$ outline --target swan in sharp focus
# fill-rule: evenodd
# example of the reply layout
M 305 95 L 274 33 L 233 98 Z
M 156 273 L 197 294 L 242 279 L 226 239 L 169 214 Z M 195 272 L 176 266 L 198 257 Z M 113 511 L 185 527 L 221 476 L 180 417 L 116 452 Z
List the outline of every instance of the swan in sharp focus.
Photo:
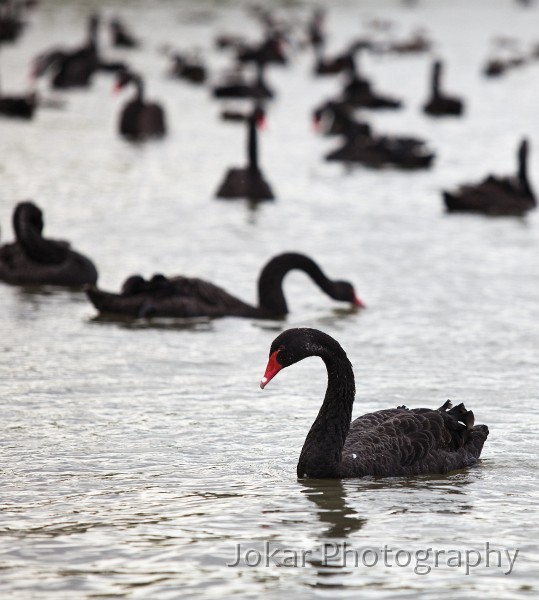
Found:
M 344 350 L 335 339 L 316 329 L 288 329 L 273 341 L 265 374 L 259 385 L 263 389 L 280 370 L 311 356 L 318 356 L 324 361 L 328 375 L 328 385 L 322 406 L 305 440 L 297 466 L 297 477 L 302 478 L 338 478 L 372 476 L 409 476 L 423 474 L 439 474 L 471 466 L 477 462 L 489 432 L 486 425 L 474 425 L 474 415 L 461 404 L 453 408 L 449 400 L 438 409 L 421 408 L 409 409 L 403 406 L 369 413 L 351 421 L 355 390 L 354 375 L 351 364 Z

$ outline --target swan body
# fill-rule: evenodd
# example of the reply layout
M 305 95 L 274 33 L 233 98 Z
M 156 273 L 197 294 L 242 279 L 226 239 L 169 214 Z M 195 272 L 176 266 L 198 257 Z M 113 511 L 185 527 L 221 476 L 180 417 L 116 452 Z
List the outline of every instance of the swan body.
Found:
M 0 44 L 4 42 L 12 42 L 16 41 L 24 29 L 25 23 L 21 16 L 20 12 L 21 5 L 17 2 L 11 2 L 10 1 L 0 3 Z
M 349 282 L 329 280 L 314 261 L 308 257 L 297 253 L 285 253 L 272 258 L 262 270 L 258 283 L 259 306 L 253 306 L 233 296 L 221 288 L 211 283 L 200 279 L 181 276 L 167 278 L 162 275 L 156 275 L 148 281 L 137 275 L 127 279 L 120 294 L 107 293 L 94 287 L 87 289 L 87 295 L 92 303 L 100 313 L 122 315 L 136 318 L 153 317 L 168 317 L 183 318 L 206 317 L 212 318 L 230 316 L 266 319 L 281 318 L 289 312 L 282 288 L 284 276 L 291 270 L 301 270 L 308 274 L 319 287 L 333 299 L 353 304 L 357 306 L 363 306 Z
M 30 119 L 33 117 L 37 103 L 36 94 L 32 93 L 22 96 L 6 96 L 0 95 L 0 114 L 8 117 L 26 119 Z
M 241 63 L 253 62 L 259 64 L 266 64 L 271 63 L 283 65 L 287 64 L 288 60 L 284 52 L 282 35 L 277 32 L 268 36 L 264 41 L 257 45 L 252 46 L 244 45 L 237 46 L 237 60 Z
M 212 88 L 212 95 L 216 98 L 233 98 L 237 99 L 244 98 L 251 98 L 261 100 L 274 98 L 274 91 L 268 86 L 265 80 L 265 63 L 256 64 L 256 78 L 252 81 L 247 80 L 241 72 L 235 71 L 227 75 L 221 83 Z
M 402 102 L 397 99 L 379 94 L 373 90 L 372 86 L 368 79 L 360 76 L 357 65 L 355 54 L 357 50 L 350 52 L 350 59 L 349 78 L 343 90 L 342 95 L 344 101 L 355 107 L 361 107 L 369 109 L 398 109 L 402 107 Z
M 206 81 L 207 75 L 207 71 L 200 57 L 196 55 L 191 56 L 175 53 L 171 56 L 172 62 L 170 73 L 173 77 L 187 81 L 188 81 L 194 84 L 202 84 Z
M 322 407 L 305 440 L 297 466 L 297 477 L 302 478 L 338 478 L 372 476 L 408 476 L 424 474 L 441 474 L 473 465 L 477 462 L 488 434 L 488 428 L 484 425 L 474 426 L 474 415 L 461 404 L 452 409 L 449 400 L 438 409 L 400 407 L 373 412 L 351 421 L 355 390 L 354 376 L 352 366 L 340 344 L 330 336 L 318 330 L 304 328 L 288 330 L 280 334 L 271 345 L 269 361 L 260 385 L 263 389 L 280 370 L 310 356 L 319 356 L 325 363 L 328 374 L 328 386 Z
M 348 136 L 343 146 L 326 155 L 326 161 L 356 162 L 374 168 L 393 166 L 403 169 L 417 169 L 430 167 L 435 155 L 427 149 L 424 141 L 413 137 L 397 137 L 370 135 L 355 135 Z
M 477 184 L 464 185 L 451 192 L 444 191 L 443 196 L 446 207 L 449 212 L 470 212 L 481 213 L 494 216 L 519 216 L 535 208 L 537 203 L 536 197 L 528 179 L 527 166 L 529 147 L 528 141 L 524 139 L 520 144 L 518 151 L 518 171 L 516 177 L 499 177 L 490 175 Z
M 368 135 L 372 132 L 368 123 L 355 121 L 353 114 L 352 108 L 347 102 L 335 100 L 329 100 L 321 105 L 313 111 L 313 122 L 315 129 L 328 136 L 335 135 L 343 135 L 347 136 L 360 135 Z
M 18 203 L 13 216 L 13 224 L 16 236 L 16 242 L 0 246 L 0 280 L 8 283 L 22 285 L 26 284 L 72 286 L 81 286 L 87 284 L 95 284 L 97 280 L 97 271 L 93 263 L 86 257 L 72 250 L 67 242 L 46 239 L 42 237 L 43 221 L 41 210 L 31 202 Z

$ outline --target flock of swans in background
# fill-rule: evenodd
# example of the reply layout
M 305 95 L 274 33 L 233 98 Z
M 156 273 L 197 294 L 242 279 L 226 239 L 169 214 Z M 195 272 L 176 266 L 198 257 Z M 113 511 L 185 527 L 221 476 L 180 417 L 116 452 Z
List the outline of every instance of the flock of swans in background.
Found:
M 402 99 L 380 92 L 359 68 L 360 58 L 364 52 L 419 53 L 431 50 L 432 43 L 424 32 L 417 32 L 408 40 L 379 43 L 366 36 L 351 41 L 337 56 L 326 55 L 326 11 L 316 9 L 300 26 L 278 20 L 271 12 L 259 8 L 254 13 L 265 31 L 258 44 L 250 44 L 240 35 L 221 35 L 216 38 L 217 47 L 233 55 L 233 66 L 209 90 L 215 99 L 247 99 L 252 106 L 241 112 L 223 107 L 220 118 L 245 124 L 247 132 L 247 165 L 229 170 L 215 192 L 218 199 L 245 198 L 252 202 L 272 201 L 276 195 L 260 170 L 258 129 L 262 126 L 269 101 L 277 95 L 265 81 L 266 70 L 274 65 L 286 65 L 291 59 L 292 49 L 314 52 L 314 77 L 342 76 L 344 82 L 338 95 L 312 109 L 312 119 L 319 134 L 342 137 L 342 145 L 328 154 L 325 159 L 379 168 L 422 169 L 431 167 L 436 155 L 423 139 L 375 133 L 369 123 L 357 118 L 356 110 L 398 110 L 403 104 Z M 327 334 L 313 329 L 289 329 L 278 336 L 272 345 L 262 388 L 282 369 L 312 355 L 321 357 L 328 370 L 328 387 L 322 408 L 307 437 L 298 464 L 298 477 L 354 477 L 366 475 L 405 475 L 446 472 L 476 463 L 488 434 L 486 425 L 475 426 L 473 413 L 461 405 L 453 407 L 448 403 L 436 410 L 398 407 L 362 416 L 350 423 L 355 392 L 353 370 L 342 347 Z M 134 318 L 171 317 L 239 317 L 276 320 L 289 313 L 282 286 L 288 271 L 303 270 L 328 297 L 361 309 L 364 305 L 350 282 L 329 278 L 311 257 L 289 251 L 274 257 L 262 268 L 258 282 L 258 306 L 252 306 L 203 279 L 157 274 L 147 280 L 138 275 L 128 277 L 117 294 L 97 288 L 98 271 L 90 259 L 73 250 L 67 242 L 45 238 L 42 212 L 33 202 L 20 202 L 13 213 L 14 242 L 0 246 L 0 280 L 15 285 L 85 286 L 86 294 L 99 313 Z M 124 62 L 105 58 L 99 44 L 100 17 L 94 14 L 89 17 L 87 41 L 79 47 L 45 49 L 31 64 L 34 78 L 48 78 L 51 88 L 63 90 L 89 87 L 97 73 L 111 73 L 118 91 L 131 85 L 135 95 L 122 107 L 117 130 L 125 139 L 138 142 L 167 135 L 167 117 L 160 103 L 147 101 L 143 77 Z M 537 205 L 528 172 L 529 141 L 523 138 L 518 147 L 518 167 L 515 176 L 488 176 L 481 181 L 442 192 L 447 212 L 473 212 L 496 216 L 522 216 Z M 459 118 L 465 111 L 465 99 L 444 94 L 442 87 L 443 63 L 439 58 L 432 63 L 431 94 L 423 106 L 424 114 L 433 118 Z M 170 75 L 198 86 L 206 84 L 209 72 L 199 52 L 180 53 L 166 46 L 160 50 L 170 63 Z M 31 9 L 28 3 L 4 1 L 0 3 L 0 43 L 14 42 L 24 29 L 23 11 Z M 30 120 L 46 104 L 36 92 L 18 96 L 0 94 L 0 115 Z M 483 69 L 486 76 L 498 77 L 539 57 L 538 47 L 527 56 L 493 57 Z M 141 52 L 145 45 L 117 17 L 109 23 L 112 46 Z M 499 47 L 510 54 L 512 44 L 504 39 Z M 382 32 L 388 24 L 376 21 L 371 27 Z

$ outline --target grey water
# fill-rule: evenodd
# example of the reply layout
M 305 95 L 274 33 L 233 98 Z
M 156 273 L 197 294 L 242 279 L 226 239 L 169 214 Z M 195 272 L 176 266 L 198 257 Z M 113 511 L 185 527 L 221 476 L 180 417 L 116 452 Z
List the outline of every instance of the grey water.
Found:
M 47 236 L 66 239 L 97 263 L 102 288 L 116 291 L 128 274 L 187 274 L 203 277 L 254 303 L 258 273 L 270 256 L 290 249 L 307 253 L 333 278 L 352 280 L 368 309 L 355 313 L 323 296 L 302 274 L 289 274 L 284 287 L 291 311 L 286 321 L 218 320 L 192 323 L 100 321 L 81 292 L 0 286 L 0 594 L 2 598 L 314 598 L 535 598 L 539 592 L 537 450 L 539 370 L 539 226 L 537 213 L 522 219 L 446 215 L 439 191 L 495 173 L 513 173 L 517 143 L 524 134 L 531 140 L 531 181 L 539 187 L 539 61 L 492 82 L 479 75 L 493 36 L 516 36 L 525 50 L 538 39 L 539 6 L 524 8 L 509 0 L 424 0 L 411 8 L 397 1 L 332 2 L 328 15 L 329 51 L 339 51 L 371 18 L 394 19 L 398 38 L 423 25 L 437 44 L 431 56 L 364 56 L 361 66 L 381 91 L 404 97 L 405 109 L 367 116 L 378 131 L 425 136 L 437 153 L 434 169 L 424 172 L 374 171 L 325 163 L 322 156 L 339 142 L 318 137 L 309 126 L 310 110 L 338 90 L 338 81 L 312 78 L 312 54 L 293 45 L 291 66 L 268 71 L 268 81 L 279 95 L 268 110 L 267 129 L 261 135 L 261 165 L 278 198 L 253 210 L 241 202 L 217 202 L 212 196 L 227 168 L 244 164 L 244 127 L 221 123 L 208 91 L 168 79 L 161 44 L 202 48 L 214 76 L 228 63 L 211 42 L 216 32 L 244 32 L 255 39 L 260 29 L 238 2 L 132 2 L 44 2 L 29 18 L 28 28 L 18 44 L 1 48 L 2 89 L 24 90 L 31 58 L 51 45 L 75 46 L 82 41 L 87 12 L 98 7 L 105 17 L 120 13 L 145 43 L 142 51 L 113 51 L 103 33 L 103 53 L 128 60 L 147 78 L 148 95 L 165 105 L 170 131 L 165 140 L 133 146 L 116 135 L 117 114 L 131 92 L 112 97 L 112 77 L 100 74 L 89 91 L 52 94 L 41 81 L 41 94 L 65 102 L 64 108 L 42 108 L 33 122 L 0 121 L 0 219 L 2 244 L 11 239 L 10 215 L 17 201 L 31 198 L 44 209 Z M 313 358 L 281 373 L 263 392 L 258 388 L 272 339 L 285 327 L 318 327 L 339 340 L 355 367 L 357 394 L 354 415 L 397 405 L 438 407 L 446 400 L 465 403 L 491 431 L 478 467 L 444 476 L 334 481 L 296 480 L 295 466 L 305 436 L 318 411 L 325 389 L 325 368 Z M 464 119 L 430 120 L 421 114 L 433 54 L 447 59 L 445 90 L 467 98 Z M 290 20 L 307 17 L 313 4 L 274 4 Z

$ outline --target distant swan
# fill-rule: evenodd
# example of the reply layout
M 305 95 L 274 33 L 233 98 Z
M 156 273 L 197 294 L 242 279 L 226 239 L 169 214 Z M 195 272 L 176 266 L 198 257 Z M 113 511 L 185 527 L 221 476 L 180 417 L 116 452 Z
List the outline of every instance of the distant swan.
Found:
M 222 199 L 228 199 L 245 198 L 256 202 L 266 200 L 271 200 L 275 197 L 269 184 L 265 180 L 258 163 L 258 142 L 257 127 L 263 126 L 265 115 L 263 109 L 257 105 L 247 119 L 248 137 L 248 165 L 244 168 L 232 168 L 228 170 L 223 181 L 220 185 L 216 193 L 216 197 Z
M 43 218 L 41 210 L 31 202 L 22 202 L 17 205 L 13 217 L 13 225 L 16 237 L 16 242 L 0 246 L 0 280 L 13 284 L 45 284 L 65 286 L 81 286 L 85 284 L 95 284 L 97 280 L 97 272 L 93 263 L 86 257 L 70 249 L 69 242 L 46 239 L 42 236 L 43 224 Z
M 443 66 L 441 61 L 435 61 L 433 65 L 432 76 L 432 88 L 430 100 L 424 105 L 423 109 L 425 113 L 435 116 L 450 115 L 461 115 L 464 108 L 464 102 L 459 98 L 453 97 L 442 94 L 440 90 L 440 82 Z
M 128 139 L 137 140 L 141 140 L 152 137 L 163 137 L 166 133 L 166 129 L 165 114 L 163 108 L 158 104 L 145 101 L 144 94 L 144 84 L 141 76 L 129 71 L 122 71 L 117 76 L 115 90 L 119 91 L 129 84 L 134 84 L 136 91 L 135 96 L 125 104 L 120 114 L 119 129 L 120 134 Z
M 184 318 L 207 317 L 213 318 L 229 316 L 264 319 L 282 318 L 289 312 L 282 288 L 284 279 L 287 273 L 293 270 L 303 271 L 331 298 L 360 307 L 364 306 L 349 282 L 330 280 L 312 259 L 304 255 L 296 253 L 285 253 L 272 258 L 261 271 L 258 282 L 259 306 L 250 305 L 211 283 L 200 279 L 181 276 L 168 278 L 158 274 L 148 281 L 137 275 L 128 278 L 124 283 L 120 294 L 107 293 L 94 287 L 87 288 L 87 296 L 101 314 L 122 315 L 138 318 L 151 317 L 169 317 Z
M 484 180 L 476 184 L 463 185 L 451 192 L 444 191 L 443 196 L 448 212 L 473 212 L 496 216 L 511 215 L 519 216 L 536 207 L 537 201 L 528 178 L 527 165 L 529 145 L 527 139 L 522 139 L 518 151 L 518 171 L 516 177 L 502 177 L 491 175 L 487 176 Z

